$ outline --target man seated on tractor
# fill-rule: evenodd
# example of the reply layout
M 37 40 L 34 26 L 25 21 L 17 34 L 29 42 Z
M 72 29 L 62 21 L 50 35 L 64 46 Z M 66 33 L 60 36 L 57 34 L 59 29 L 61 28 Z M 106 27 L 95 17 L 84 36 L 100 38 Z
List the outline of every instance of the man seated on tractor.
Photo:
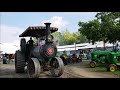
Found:
M 28 50 L 30 53 L 29 55 L 31 55 L 31 50 L 33 46 L 34 40 L 33 42 L 32 37 L 29 38 L 31 39 L 27 42 Z
M 48 41 L 49 43 L 53 43 L 53 36 L 51 35 L 48 36 Z
M 38 38 L 38 46 L 41 46 L 45 44 L 45 40 L 41 38 Z

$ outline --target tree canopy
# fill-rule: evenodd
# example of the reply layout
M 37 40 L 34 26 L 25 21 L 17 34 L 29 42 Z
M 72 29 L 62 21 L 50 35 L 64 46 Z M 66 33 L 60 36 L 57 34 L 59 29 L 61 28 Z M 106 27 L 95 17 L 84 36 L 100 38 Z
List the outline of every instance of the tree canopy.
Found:
M 95 15 L 96 19 L 86 22 L 79 22 L 78 24 L 80 28 L 79 29 L 80 33 L 85 36 L 86 36 L 86 37 L 89 41 L 90 42 L 94 43 L 93 44 L 97 41 L 103 41 L 104 43 L 104 45 L 107 41 L 114 44 L 115 43 L 117 42 L 115 41 L 120 41 L 120 12 L 102 12 L 98 13 Z

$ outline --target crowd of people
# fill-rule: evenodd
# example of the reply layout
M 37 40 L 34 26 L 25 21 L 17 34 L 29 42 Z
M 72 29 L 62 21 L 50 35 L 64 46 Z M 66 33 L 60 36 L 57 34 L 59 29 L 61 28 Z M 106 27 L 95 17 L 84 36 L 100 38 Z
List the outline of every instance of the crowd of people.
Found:
M 14 54 L 6 54 L 6 53 L 2 55 L 1 56 L 0 58 L 4 65 L 5 64 L 9 64 L 10 63 L 13 58 L 14 60 Z

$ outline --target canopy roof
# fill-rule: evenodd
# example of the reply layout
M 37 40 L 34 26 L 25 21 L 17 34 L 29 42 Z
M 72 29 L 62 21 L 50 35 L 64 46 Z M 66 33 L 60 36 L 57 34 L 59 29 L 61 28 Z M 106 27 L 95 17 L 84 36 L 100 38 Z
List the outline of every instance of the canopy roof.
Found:
M 37 38 L 45 36 L 45 32 L 46 28 L 45 26 L 29 26 L 23 33 L 18 36 L 21 37 L 37 37 Z M 54 27 L 50 27 L 51 34 L 52 33 L 58 31 L 58 28 Z

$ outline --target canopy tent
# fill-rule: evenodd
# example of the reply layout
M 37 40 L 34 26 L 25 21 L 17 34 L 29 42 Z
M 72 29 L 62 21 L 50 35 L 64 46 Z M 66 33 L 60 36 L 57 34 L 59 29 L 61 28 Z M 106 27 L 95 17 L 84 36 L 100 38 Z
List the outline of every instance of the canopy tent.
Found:
M 0 51 L 2 51 L 0 54 L 6 54 L 4 53 L 10 54 L 14 54 L 16 50 L 17 50 L 21 47 L 10 44 L 5 43 L 1 45 L 0 46 Z
M 71 51 L 76 49 L 74 48 L 67 48 L 59 49 L 58 47 L 58 51 Z M 78 50 L 77 47 L 76 50 Z

